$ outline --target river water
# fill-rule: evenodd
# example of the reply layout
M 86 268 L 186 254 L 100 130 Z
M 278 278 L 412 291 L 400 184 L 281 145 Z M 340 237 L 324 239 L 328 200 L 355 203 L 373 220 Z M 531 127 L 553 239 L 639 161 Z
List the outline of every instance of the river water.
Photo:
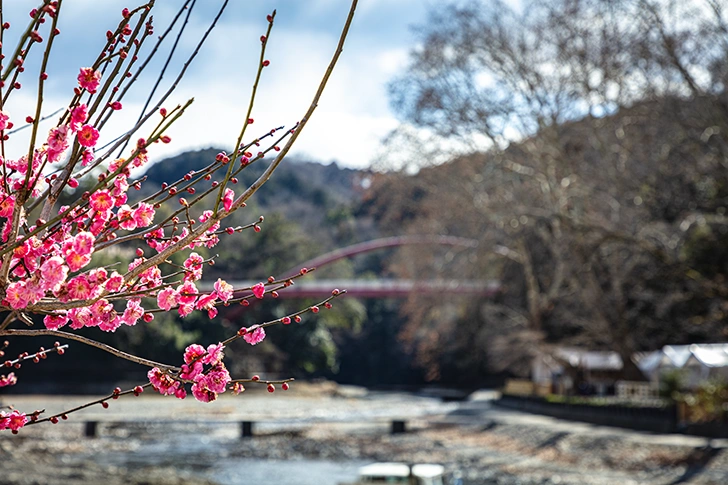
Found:
M 152 447 L 141 447 L 131 456 L 127 453 L 120 454 L 110 453 L 90 458 L 100 465 L 109 465 L 132 469 L 156 464 L 171 465 L 221 484 L 234 485 L 268 484 L 283 485 L 338 485 L 342 483 L 353 482 L 357 476 L 358 469 L 372 461 L 354 460 L 341 461 L 308 459 L 282 460 L 254 459 L 250 458 L 212 457 L 205 453 L 201 454 L 172 455 L 155 453 Z
M 567 483 L 574 485 L 652 484 L 687 483 L 684 477 L 699 474 L 703 484 L 720 485 L 728 484 L 728 442 L 716 448 L 704 468 L 686 471 L 683 463 L 693 463 L 691 456 L 704 457 L 705 440 L 678 436 L 655 436 L 516 413 L 493 407 L 488 396 L 457 404 L 406 393 L 367 393 L 358 396 L 304 391 L 283 393 L 252 392 L 238 397 L 226 396 L 210 404 L 151 395 L 110 402 L 109 410 L 96 405 L 54 425 L 26 426 L 19 435 L 0 435 L 0 483 L 24 484 L 45 483 L 69 485 L 61 475 L 90 477 L 72 484 L 108 483 L 98 478 L 114 477 L 113 485 L 163 483 L 150 477 L 178 477 L 176 485 L 201 477 L 217 484 L 334 485 L 355 481 L 359 467 L 374 461 L 434 462 L 444 464 L 448 473 L 462 472 L 466 485 L 505 484 L 513 485 Z M 19 409 L 46 409 L 49 414 L 72 408 L 89 399 L 78 396 L 12 396 L 12 403 Z M 393 420 L 406 420 L 408 433 L 389 435 Z M 93 438 L 84 436 L 84 423 L 97 421 L 99 433 Z M 241 422 L 253 422 L 254 438 L 241 438 Z
M 288 457 L 289 450 L 279 447 L 280 441 L 286 439 L 284 434 L 273 440 L 266 437 L 280 432 L 281 424 L 271 424 L 254 428 L 265 436 L 261 438 L 240 438 L 238 426 L 187 424 L 159 427 L 140 423 L 136 425 L 120 425 L 100 430 L 104 436 L 99 439 L 112 442 L 122 440 L 132 444 L 132 449 L 75 457 L 78 462 L 92 460 L 98 465 L 129 469 L 140 469 L 148 467 L 171 467 L 189 472 L 221 484 L 236 485 L 266 484 L 285 485 L 336 485 L 356 481 L 359 467 L 369 464 L 373 460 L 350 459 L 344 460 L 312 459 L 301 456 Z M 388 429 L 382 425 L 372 426 L 355 426 L 355 433 L 377 436 L 387 435 Z M 280 456 L 279 459 L 245 457 L 251 447 L 260 447 L 256 451 L 267 456 Z
M 279 485 L 337 485 L 341 483 L 355 481 L 358 468 L 369 463 L 362 461 L 337 462 L 322 460 L 267 460 L 233 459 L 225 461 L 219 469 L 209 474 L 210 478 L 221 483 L 233 485 L 240 485 L 256 483 L 262 484 L 267 483 Z
M 358 468 L 372 462 L 358 457 L 326 459 L 326 449 L 322 459 L 311 459 L 309 451 L 290 448 L 286 442 L 287 434 L 313 429 L 325 429 L 340 434 L 362 434 L 376 438 L 389 435 L 392 420 L 406 420 L 410 428 L 416 420 L 448 414 L 458 406 L 436 399 L 401 393 L 371 393 L 363 398 L 321 397 L 299 396 L 292 394 L 270 396 L 254 394 L 236 401 L 224 399 L 210 407 L 193 401 L 163 400 L 157 397 L 124 402 L 119 401 L 114 414 L 95 409 L 83 416 L 90 420 L 99 420 L 97 441 L 108 451 L 77 455 L 70 459 L 79 465 L 88 460 L 100 465 L 132 470 L 154 467 L 172 467 L 221 484 L 332 485 L 356 481 Z M 241 439 L 241 423 L 251 419 L 256 438 Z M 69 402 L 51 403 L 46 407 L 67 406 Z

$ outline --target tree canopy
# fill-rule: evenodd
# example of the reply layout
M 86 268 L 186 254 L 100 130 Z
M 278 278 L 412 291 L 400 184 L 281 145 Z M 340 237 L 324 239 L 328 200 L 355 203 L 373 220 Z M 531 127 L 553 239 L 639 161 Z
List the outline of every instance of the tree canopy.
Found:
M 617 350 L 627 363 L 633 352 L 675 343 L 724 340 L 728 335 L 725 312 L 728 308 L 726 243 L 728 96 L 725 89 L 728 32 L 724 15 L 727 2 L 716 0 L 688 2 L 668 0 L 558 0 L 554 2 L 528 2 L 518 11 L 500 2 L 452 2 L 437 7 L 419 31 L 421 44 L 412 53 L 407 71 L 391 85 L 392 103 L 402 117 L 402 128 L 390 137 L 391 152 L 408 153 L 408 165 L 420 171 L 382 177 L 375 187 L 373 214 L 393 231 L 428 232 L 477 238 L 481 243 L 475 252 L 403 250 L 393 270 L 402 275 L 432 274 L 469 279 L 499 278 L 503 288 L 495 301 L 410 300 L 404 334 L 434 377 L 457 368 L 462 355 L 485 355 L 490 367 L 524 372 L 532 352 L 556 342 Z M 431 166 L 433 146 L 450 157 L 446 164 Z M 429 144 L 411 133 L 426 133 Z

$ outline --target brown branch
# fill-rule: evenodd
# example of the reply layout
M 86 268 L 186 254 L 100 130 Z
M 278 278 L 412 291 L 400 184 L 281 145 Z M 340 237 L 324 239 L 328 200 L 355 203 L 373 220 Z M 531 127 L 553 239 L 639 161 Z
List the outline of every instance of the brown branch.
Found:
M 276 158 L 266 170 L 234 203 L 230 212 L 232 212 L 241 206 L 248 199 L 269 179 L 273 172 L 281 162 L 292 146 L 317 107 L 321 96 L 340 55 L 343 51 L 343 47 L 354 15 L 358 0 L 352 0 L 352 2 L 346 22 L 342 30 L 337 48 L 324 75 L 311 104 L 306 113 L 297 126 L 293 134 Z
M 138 396 L 140 392 L 137 388 L 141 388 L 142 390 L 151 386 L 151 383 L 147 383 L 125 391 L 114 392 L 102 398 L 97 399 L 81 405 L 42 419 L 32 419 L 25 425 L 27 426 L 50 421 L 57 424 L 57 418 L 67 419 L 67 415 L 97 404 L 101 404 L 105 407 L 109 406 L 102 404 L 111 399 L 117 399 L 118 397 L 123 395 L 134 394 Z
M 45 336 L 51 336 L 73 340 L 98 348 L 118 357 L 142 365 L 149 367 L 158 367 L 162 369 L 178 371 L 178 367 L 160 363 L 133 355 L 122 351 L 110 346 L 82 336 L 66 332 L 54 330 L 23 330 L 9 329 L 0 331 L 0 336 L 26 336 L 33 337 L 42 335 Z
M 124 277 L 126 283 L 148 269 L 159 264 L 205 233 L 212 226 L 239 208 L 267 181 L 288 152 L 317 106 L 322 93 L 343 49 L 344 43 L 350 27 L 358 0 L 353 0 L 351 7 L 336 50 L 309 108 L 286 145 L 282 148 L 280 153 L 267 169 L 261 175 L 233 204 L 230 211 L 220 212 L 212 217 L 177 243 L 145 261 Z

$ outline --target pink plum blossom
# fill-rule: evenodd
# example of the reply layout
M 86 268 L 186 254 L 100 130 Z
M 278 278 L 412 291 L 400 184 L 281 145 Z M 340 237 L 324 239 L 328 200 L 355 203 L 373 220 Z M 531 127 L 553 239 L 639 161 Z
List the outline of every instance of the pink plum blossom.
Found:
M 203 364 L 214 365 L 222 361 L 223 355 L 224 345 L 221 343 L 209 345 L 207 349 L 207 353 L 202 359 Z
M 133 213 L 133 217 L 138 227 L 147 227 L 152 224 L 154 218 L 155 212 L 153 205 L 147 203 L 142 202 L 138 206 Z
M 114 180 L 114 188 L 111 194 L 115 197 L 119 197 L 127 192 L 129 188 L 128 177 L 122 173 L 117 175 L 117 176 Z
M 61 125 L 50 130 L 47 142 L 49 148 L 59 152 L 61 152 L 68 148 L 69 144 L 68 136 L 68 132 L 69 128 L 68 125 Z
M 6 429 L 10 429 L 14 432 L 16 432 L 25 425 L 29 421 L 25 413 L 22 413 L 14 409 L 11 413 L 7 414 L 4 412 L 0 412 L 0 430 Z
M 17 383 L 17 378 L 14 373 L 10 372 L 7 376 L 5 375 L 0 376 L 0 387 L 4 387 L 14 385 Z
M 226 188 L 224 192 L 224 194 L 222 200 L 225 211 L 230 211 L 232 207 L 234 200 L 234 192 L 232 189 Z
M 242 338 L 251 345 L 255 345 L 261 342 L 265 339 L 266 334 L 264 328 L 258 327 L 251 331 L 249 329 Z
M 199 293 L 197 288 L 193 282 L 187 281 L 181 285 L 177 288 L 179 296 L 179 302 L 182 304 L 193 304 L 197 298 L 198 293 Z
M 224 393 L 227 385 L 231 379 L 229 373 L 223 364 L 217 364 L 210 369 L 205 377 L 204 382 L 205 387 L 210 390 L 217 393 Z
M 97 286 L 102 285 L 106 281 L 108 277 L 108 273 L 105 268 L 96 268 L 89 271 L 88 275 L 88 279 L 89 283 L 93 286 Z
M 199 381 L 192 385 L 191 390 L 196 400 L 198 401 L 207 403 L 216 400 L 219 395 L 213 391 L 209 390 L 206 386 L 206 380 L 204 379 L 204 375 L 199 375 L 194 379 L 199 379 Z
M 110 209 L 114 206 L 114 202 L 113 198 L 107 189 L 103 189 L 95 192 L 91 195 L 89 203 L 92 209 L 98 212 L 104 212 Z
M 261 299 L 263 298 L 265 292 L 265 288 L 264 284 L 261 282 L 253 286 L 251 289 L 256 298 Z
M 117 175 L 114 179 L 114 187 L 111 191 L 112 196 L 115 198 L 115 206 L 120 207 L 126 203 L 128 198 L 127 193 L 129 186 L 128 180 L 126 175 L 122 173 Z
M 173 288 L 168 287 L 160 291 L 157 296 L 157 304 L 159 308 L 166 311 L 170 310 L 178 304 L 178 292 Z
M 119 317 L 112 304 L 107 300 L 102 298 L 95 303 L 90 307 L 93 318 L 98 321 L 98 325 L 101 330 L 108 332 L 113 332 L 122 324 L 122 320 Z
M 28 301 L 25 297 L 25 281 L 17 281 L 9 284 L 6 290 L 6 294 L 5 298 L 7 302 L 11 308 L 16 309 L 24 308 L 28 305 Z
M 155 367 L 148 372 L 147 376 L 150 382 L 159 393 L 163 395 L 171 395 L 175 394 L 180 383 L 168 375 L 161 371 L 158 367 Z
M 81 68 L 78 77 L 77 77 L 79 85 L 82 89 L 86 89 L 89 93 L 95 93 L 98 88 L 102 76 L 101 72 L 88 67 L 86 68 Z
M 90 225 L 88 229 L 94 236 L 98 236 L 107 226 L 106 224 L 110 218 L 111 214 L 110 210 L 95 212 L 95 216 L 92 220 Z
M 210 210 L 205 210 L 200 216 L 198 219 L 200 223 L 205 223 L 213 214 L 214 213 Z
M 67 282 L 66 289 L 68 296 L 71 300 L 84 300 L 90 298 L 93 292 L 93 289 L 86 276 L 87 275 L 80 275 L 73 278 Z
M 83 307 L 79 308 L 74 308 L 69 310 L 68 315 L 71 321 L 70 328 L 76 330 L 88 326 L 93 326 L 93 318 L 90 309 L 87 307 Z
M 68 323 L 69 319 L 65 314 L 59 314 L 57 315 L 46 315 L 44 318 L 44 324 L 47 329 L 52 330 L 57 330 L 64 326 Z
M 194 360 L 205 354 L 206 352 L 205 348 L 201 345 L 197 344 L 192 344 L 185 348 L 184 357 L 184 362 L 188 364 Z
M 208 310 L 214 307 L 217 297 L 215 293 L 205 295 L 201 296 L 196 303 L 195 306 L 197 310 L 203 309 Z
M 66 256 L 66 262 L 70 270 L 70 271 L 74 272 L 79 270 L 89 264 L 91 260 L 91 254 L 83 255 L 78 253 L 74 251 L 70 251 Z
M 79 233 L 73 238 L 72 247 L 73 251 L 83 256 L 91 254 L 93 252 L 95 239 L 92 233 L 85 231 Z
M 158 287 L 162 285 L 161 275 L 161 271 L 157 265 L 147 268 L 138 275 L 140 285 L 149 287 Z M 137 258 L 131 262 L 128 267 L 129 271 L 132 271 L 145 261 L 143 258 Z
M 81 146 L 86 147 L 92 148 L 96 146 L 99 137 L 99 133 L 97 129 L 92 126 L 87 124 L 80 129 L 77 134 L 77 141 Z
M 109 332 L 114 332 L 122 325 L 122 321 L 115 312 L 105 315 L 101 320 L 98 326 L 102 331 Z
M 66 278 L 68 274 L 68 267 L 64 265 L 64 260 L 59 256 L 53 256 L 43 263 L 40 268 L 41 274 L 44 284 L 44 288 L 51 291 L 57 288 Z
M 3 195 L 0 201 L 0 217 L 4 217 L 7 218 L 11 217 L 14 209 L 16 199 L 14 195 L 7 194 L 9 195 Z
M 205 246 L 210 249 L 216 246 L 219 242 L 219 237 L 215 234 L 207 234 L 205 242 Z M 219 229 L 219 224 L 215 225 L 217 226 L 215 230 Z
M 71 112 L 70 129 L 74 132 L 78 130 L 83 123 L 85 123 L 88 118 L 88 108 L 86 104 L 80 104 L 72 109 Z
M 84 167 L 88 165 L 89 163 L 93 161 L 94 157 L 94 152 L 91 148 L 84 150 L 82 154 L 82 161 L 81 165 Z
M 182 379 L 191 380 L 193 379 L 203 371 L 203 365 L 201 361 L 196 361 L 191 367 L 187 364 L 183 364 L 181 367 L 181 371 L 180 376 Z
M 102 298 L 95 302 L 90 308 L 93 317 L 98 319 L 102 319 L 106 316 L 112 313 L 115 313 L 113 306 L 108 300 Z
M 178 307 L 178 312 L 181 317 L 185 317 L 194 311 L 194 305 L 192 304 L 180 304 Z
M 47 155 L 49 163 L 55 163 L 59 161 L 62 155 L 69 146 L 69 142 L 68 135 L 69 129 L 68 125 L 61 125 L 63 126 L 56 127 L 50 130 L 47 140 Z
M 233 286 L 223 280 L 219 278 L 214 285 L 215 292 L 217 296 L 224 302 L 226 302 L 232 298 L 233 294 Z
M 144 315 L 144 310 L 141 306 L 138 300 L 129 300 L 127 303 L 126 308 L 121 318 L 122 322 L 127 325 L 131 326 L 135 325 L 140 318 Z
M 1 238 L 3 242 L 7 242 L 12 231 L 12 225 L 10 221 L 6 221 L 3 225 L 2 231 L 0 233 L 0 238 Z
M 121 288 L 124 281 L 122 275 L 115 271 L 113 271 L 107 279 L 105 283 L 105 289 L 110 292 L 118 292 Z
M 185 281 L 190 280 L 194 281 L 199 280 L 202 276 L 202 271 L 204 259 L 199 254 L 195 252 L 191 252 L 188 258 L 182 265 L 189 271 L 185 273 Z
M 123 229 L 128 230 L 133 230 L 137 228 L 137 223 L 133 216 L 133 211 L 129 205 L 124 204 L 118 209 L 117 214 L 117 218 L 119 222 L 119 226 Z
M 9 119 L 9 115 L 5 112 L 1 110 L 0 111 L 0 131 L 5 130 L 7 127 Z

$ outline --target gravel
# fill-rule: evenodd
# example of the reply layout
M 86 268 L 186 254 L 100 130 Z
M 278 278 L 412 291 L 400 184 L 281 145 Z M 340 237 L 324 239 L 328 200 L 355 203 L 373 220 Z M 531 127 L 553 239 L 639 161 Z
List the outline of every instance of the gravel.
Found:
M 444 464 L 449 476 L 460 472 L 466 485 L 505 484 L 560 484 L 589 485 L 636 484 L 663 485 L 683 483 L 725 485 L 728 481 L 728 448 L 694 440 L 554 422 L 512 418 L 515 414 L 501 414 L 484 405 L 481 412 L 458 413 L 459 408 L 474 410 L 473 403 L 455 404 L 397 394 L 356 397 L 314 396 L 250 396 L 243 410 L 228 399 L 216 408 L 205 408 L 203 415 L 188 415 L 182 409 L 151 419 L 122 406 L 99 423 L 98 438 L 83 438 L 82 414 L 57 425 L 39 425 L 23 429 L 18 436 L 0 432 L 0 485 L 41 484 L 195 484 L 233 483 L 228 475 L 221 479 L 221 464 L 242 464 L 255 477 L 254 468 L 300 464 L 298 468 L 326 474 L 331 481 L 336 473 L 349 473 L 362 463 L 375 461 L 432 462 Z M 240 439 L 239 418 L 252 416 L 250 409 L 255 409 L 269 421 L 255 422 L 255 437 Z M 407 416 L 407 434 L 389 434 L 391 420 Z M 139 400 L 140 409 L 159 410 L 159 399 Z M 281 477 L 264 483 L 298 483 L 295 476 L 288 482 Z M 316 483 L 336 483 L 322 479 Z

